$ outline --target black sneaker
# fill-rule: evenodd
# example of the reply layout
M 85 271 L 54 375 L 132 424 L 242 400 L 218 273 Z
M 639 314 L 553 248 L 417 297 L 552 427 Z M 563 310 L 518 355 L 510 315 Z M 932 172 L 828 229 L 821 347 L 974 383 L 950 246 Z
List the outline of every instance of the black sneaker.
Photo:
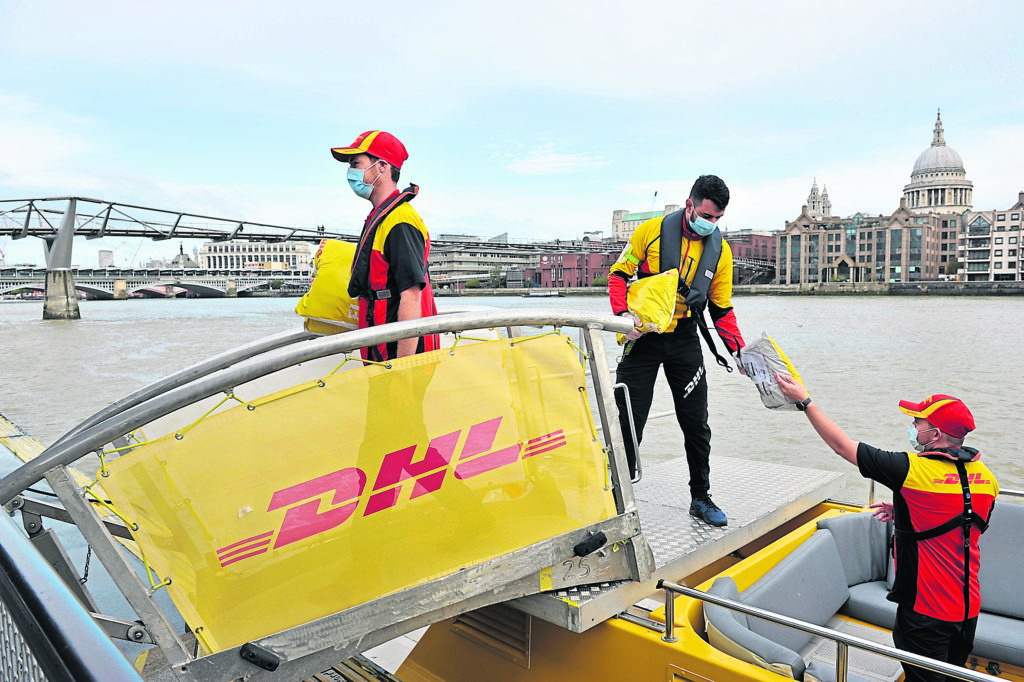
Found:
M 726 515 L 711 499 L 710 494 L 705 496 L 692 499 L 689 510 L 689 514 L 694 517 L 702 520 L 711 525 L 721 527 L 727 525 L 727 519 Z

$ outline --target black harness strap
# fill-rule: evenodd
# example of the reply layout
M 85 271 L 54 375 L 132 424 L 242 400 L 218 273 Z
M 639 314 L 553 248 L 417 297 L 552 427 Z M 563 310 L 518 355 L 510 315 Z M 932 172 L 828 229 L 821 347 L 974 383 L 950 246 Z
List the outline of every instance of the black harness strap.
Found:
M 677 290 L 684 300 L 717 364 L 730 372 L 734 371 L 727 359 L 719 353 L 704 316 L 711 282 L 716 271 L 722 252 L 722 236 L 717 226 L 712 234 L 702 239 L 703 247 L 691 285 L 685 284 L 685 276 L 681 271 Z M 659 270 L 663 272 L 675 268 L 681 268 L 684 209 L 680 209 L 666 216 L 662 220 L 660 238 Z
M 684 210 L 680 209 L 664 217 L 660 229 L 660 241 L 659 270 L 663 272 L 673 268 L 679 268 L 682 249 L 683 227 L 683 218 Z
M 730 373 L 734 370 L 729 361 L 718 352 L 712 336 L 704 318 L 703 309 L 696 316 L 696 321 L 699 329 L 709 349 L 715 357 L 716 363 Z
M 968 619 L 970 595 L 970 554 L 971 532 L 972 526 L 978 528 L 982 534 L 988 529 L 989 523 L 973 511 L 968 475 L 964 461 L 957 459 L 954 463 L 957 469 L 962 490 L 963 508 L 960 514 L 930 529 L 922 531 L 911 531 L 896 529 L 895 534 L 903 540 L 915 543 L 938 537 L 959 528 L 962 534 L 963 542 L 963 554 L 964 572 L 963 576 L 964 594 L 964 620 Z

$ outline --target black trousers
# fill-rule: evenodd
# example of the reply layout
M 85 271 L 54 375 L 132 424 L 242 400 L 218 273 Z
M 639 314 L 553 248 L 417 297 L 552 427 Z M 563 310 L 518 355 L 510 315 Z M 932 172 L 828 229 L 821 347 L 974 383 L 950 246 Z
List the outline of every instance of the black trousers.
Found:
M 909 652 L 926 656 L 958 666 L 964 666 L 973 647 L 977 623 L 977 617 L 965 621 L 955 622 L 943 621 L 914 612 L 912 608 L 901 604 L 897 610 L 896 623 L 892 633 L 895 647 Z M 914 666 L 904 664 L 905 678 L 906 682 L 954 682 L 955 678 Z
M 659 368 L 663 368 L 673 399 L 676 416 L 684 437 L 685 452 L 689 468 L 691 497 L 704 496 L 710 490 L 709 463 L 711 431 L 708 422 L 708 387 L 702 352 L 696 323 L 688 319 L 682 319 L 674 332 L 664 334 L 648 333 L 640 337 L 618 365 L 616 380 L 629 388 L 630 400 L 638 441 L 642 440 L 653 397 L 655 383 Z M 631 473 L 635 475 L 637 454 L 631 441 L 628 417 L 625 410 L 625 396 L 619 391 L 616 396 L 620 423 L 626 442 L 626 453 Z

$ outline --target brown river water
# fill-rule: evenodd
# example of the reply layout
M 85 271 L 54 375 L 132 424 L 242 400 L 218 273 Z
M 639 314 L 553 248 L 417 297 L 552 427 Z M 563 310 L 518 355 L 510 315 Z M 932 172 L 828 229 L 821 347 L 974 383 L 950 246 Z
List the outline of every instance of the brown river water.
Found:
M 797 297 L 751 296 L 734 299 L 739 326 L 749 342 L 766 330 L 784 350 L 803 377 L 815 401 L 853 438 L 887 449 L 906 449 L 906 417 L 896 409 L 899 399 L 919 400 L 936 392 L 962 398 L 973 411 L 978 427 L 966 443 L 979 449 L 1004 488 L 1024 489 L 1024 458 L 1018 456 L 1024 398 L 1020 388 L 1024 360 L 1015 343 L 1024 337 L 1024 298 L 988 297 Z M 83 302 L 79 321 L 42 321 L 40 302 L 0 303 L 0 412 L 46 444 L 113 400 L 197 360 L 267 334 L 297 327 L 300 319 L 293 313 L 297 298 L 246 298 L 238 299 L 147 299 Z M 713 454 L 848 472 L 849 499 L 864 499 L 867 484 L 817 439 L 801 414 L 764 409 L 752 384 L 737 373 L 728 374 L 708 359 Z M 542 298 L 439 298 L 439 306 L 552 307 L 607 312 L 605 297 Z M 682 454 L 682 438 L 673 417 L 651 420 L 641 451 L 649 465 Z M 656 390 L 652 415 L 673 409 L 663 376 Z M 609 356 L 619 353 L 609 335 Z M 713 489 L 728 482 L 716 482 L 712 471 Z

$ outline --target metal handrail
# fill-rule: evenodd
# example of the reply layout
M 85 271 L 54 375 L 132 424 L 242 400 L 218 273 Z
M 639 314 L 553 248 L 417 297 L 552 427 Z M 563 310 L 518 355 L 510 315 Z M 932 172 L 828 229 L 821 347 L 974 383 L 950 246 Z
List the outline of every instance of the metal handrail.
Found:
M 631 321 L 609 314 L 533 309 L 456 313 L 404 321 L 310 340 L 266 352 L 253 351 L 248 359 L 218 370 L 207 367 L 205 374 L 110 416 L 77 433 L 73 432 L 0 480 L 0 504 L 5 504 L 25 489 L 38 482 L 54 467 L 66 465 L 152 421 L 200 400 L 269 374 L 307 361 L 408 338 L 426 335 L 496 327 L 535 326 L 575 327 L 626 333 L 631 329 Z
M 625 383 L 617 383 L 612 386 L 613 391 L 622 390 L 624 394 L 626 413 L 630 429 L 629 435 L 632 441 L 636 471 L 635 475 L 630 479 L 633 484 L 638 483 L 642 478 L 643 474 L 638 441 L 630 397 L 629 388 Z
M 999 682 L 996 677 L 894 648 L 776 613 L 665 580 L 659 580 L 657 587 L 665 591 L 665 635 L 661 638 L 669 643 L 678 641 L 674 633 L 674 593 L 710 603 L 833 641 L 837 644 L 836 682 L 847 682 L 848 647 L 853 647 L 962 680 L 973 682 Z

